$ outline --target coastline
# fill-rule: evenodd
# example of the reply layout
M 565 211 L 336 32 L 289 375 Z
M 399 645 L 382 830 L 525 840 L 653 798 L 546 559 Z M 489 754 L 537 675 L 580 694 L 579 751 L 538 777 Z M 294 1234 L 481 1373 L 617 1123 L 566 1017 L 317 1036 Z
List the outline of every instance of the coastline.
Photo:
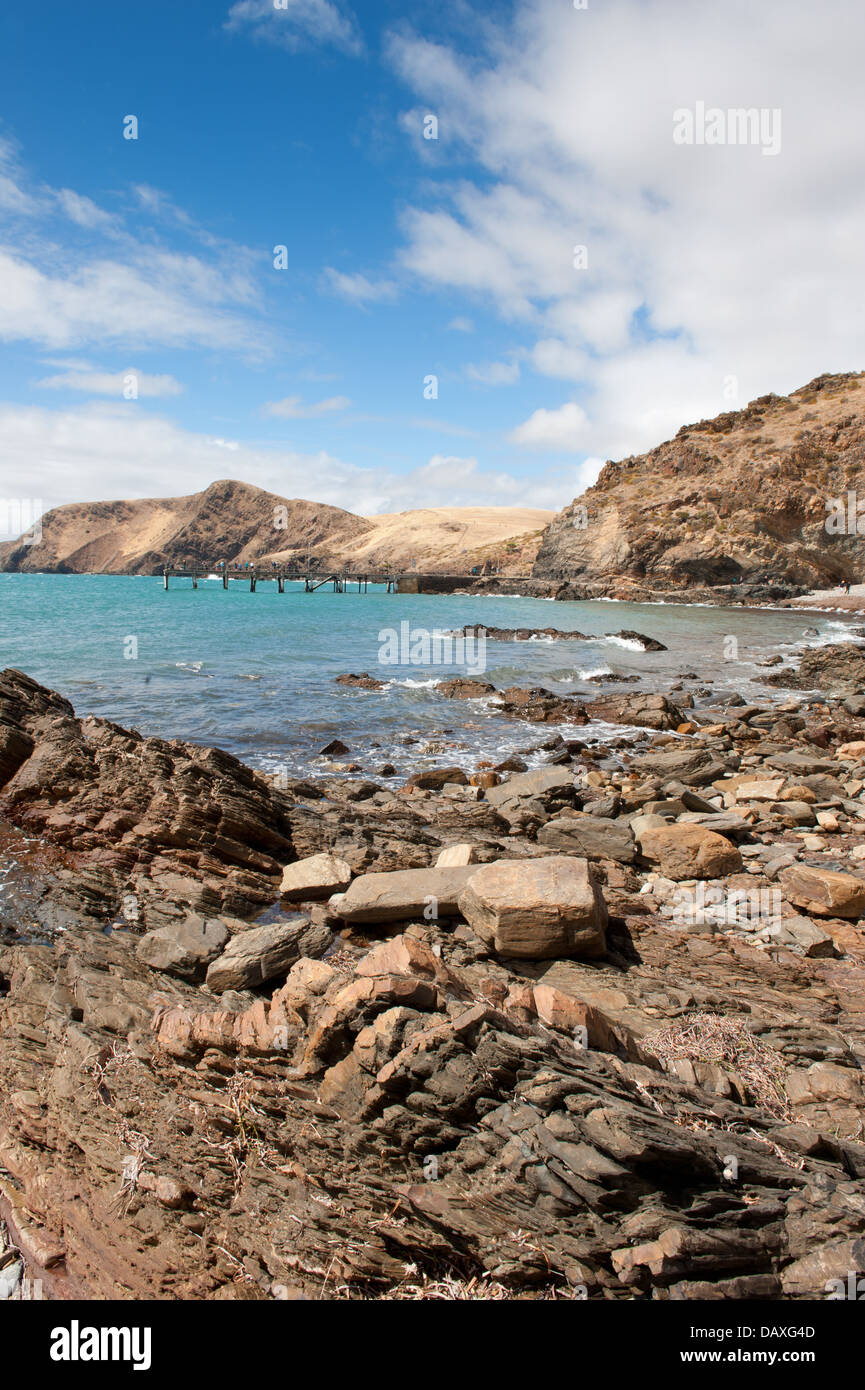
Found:
M 0 1194 L 26 1204 L 33 1221 L 16 1241 L 52 1296 L 132 1297 L 324 1298 L 507 1297 L 643 1297 L 666 1229 L 684 1229 L 691 1244 L 660 1279 L 666 1297 L 817 1297 L 859 1229 L 858 1207 L 844 1204 L 847 1174 L 865 1175 L 863 1059 L 865 1055 L 865 727 L 862 671 L 846 648 L 822 648 L 838 692 L 829 699 L 798 693 L 779 704 L 679 708 L 676 697 L 627 692 L 614 716 L 642 699 L 645 737 L 637 746 L 594 748 L 545 730 L 543 695 L 526 690 L 522 712 L 545 760 L 540 768 L 420 769 L 397 787 L 339 775 L 273 783 L 221 750 L 144 737 L 97 718 L 78 719 L 68 702 L 11 671 L 0 678 L 5 734 L 0 815 L 59 856 L 27 902 L 28 926 L 0 937 Z M 685 1162 L 695 1211 L 716 1204 L 723 1258 L 642 1157 L 650 1133 L 667 1166 Z M 583 924 L 567 946 L 539 917 L 535 893 L 554 894 Z M 753 1243 L 735 1217 L 756 1190 L 766 1205 Z M 830 1175 L 838 1195 L 832 1232 L 825 1231 L 819 1174 Z M 738 1154 L 746 1187 L 730 1190 L 721 1150 Z M 505 945 L 512 917 L 523 935 L 522 956 Z M 636 1221 L 647 1238 L 636 1252 L 627 1235 Z M 72 1147 L 45 1146 L 58 1124 Z M 72 1221 L 66 1196 L 75 1191 L 81 1214 Z

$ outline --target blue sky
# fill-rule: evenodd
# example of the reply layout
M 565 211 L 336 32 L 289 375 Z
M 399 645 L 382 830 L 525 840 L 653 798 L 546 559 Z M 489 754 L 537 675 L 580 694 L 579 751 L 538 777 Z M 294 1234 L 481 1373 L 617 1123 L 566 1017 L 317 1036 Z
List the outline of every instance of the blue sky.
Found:
M 738 405 L 767 390 L 791 390 L 821 371 L 858 369 L 862 267 L 862 157 L 857 63 L 865 21 L 840 0 L 826 0 L 818 15 L 805 0 L 696 5 L 680 0 L 591 0 L 583 11 L 563 0 L 421 6 L 394 0 L 351 6 L 340 0 L 148 0 L 147 5 L 48 1 L 0 10 L 0 491 L 62 501 L 187 493 L 226 475 L 365 512 L 443 505 L 564 505 L 594 477 L 602 460 L 651 447 L 689 420 Z M 701 101 L 781 110 L 784 142 L 775 158 L 756 148 L 679 148 L 671 138 L 673 110 Z M 138 139 L 122 138 L 126 116 L 138 117 Z M 850 41 L 839 49 L 832 20 L 842 21 Z M 428 116 L 438 120 L 438 140 L 423 139 Z M 286 246 L 286 269 L 274 268 L 274 246 Z M 434 374 L 439 395 L 425 399 L 424 381 Z M 587 266 L 575 264 L 575 246 L 586 246 Z

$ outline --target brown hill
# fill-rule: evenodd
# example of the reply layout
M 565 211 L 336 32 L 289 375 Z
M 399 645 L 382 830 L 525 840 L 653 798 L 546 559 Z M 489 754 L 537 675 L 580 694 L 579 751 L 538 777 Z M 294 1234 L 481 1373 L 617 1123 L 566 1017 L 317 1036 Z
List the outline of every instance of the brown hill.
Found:
M 430 509 L 366 518 L 333 506 L 283 497 L 240 482 L 224 479 L 193 495 L 175 498 L 66 504 L 44 514 L 39 544 L 26 545 L 17 540 L 0 544 L 0 570 L 55 572 L 157 573 L 165 564 L 211 566 L 222 560 L 232 563 L 310 558 L 320 565 L 363 564 L 372 570 L 387 564 L 396 569 L 414 566 L 421 571 L 464 572 L 489 559 L 501 564 L 505 572 L 528 574 L 545 527 L 555 514 L 538 509 L 510 507 Z
M 621 597 L 647 589 L 671 589 L 742 582 L 814 586 L 865 579 L 865 372 L 820 377 L 789 396 L 765 395 L 743 409 L 681 428 L 675 438 L 644 455 L 605 464 L 597 482 L 558 516 L 544 535 L 534 569 L 535 577 L 597 583 L 604 591 Z M 831 499 L 846 497 L 857 490 L 863 511 L 862 534 L 834 534 L 826 525 L 832 513 Z

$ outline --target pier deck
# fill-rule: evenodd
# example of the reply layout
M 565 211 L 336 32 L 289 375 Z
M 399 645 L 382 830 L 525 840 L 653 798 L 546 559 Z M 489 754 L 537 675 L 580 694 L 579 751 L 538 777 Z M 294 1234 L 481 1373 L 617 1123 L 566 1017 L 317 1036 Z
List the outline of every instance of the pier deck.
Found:
M 351 571 L 316 571 L 290 566 L 225 567 L 200 565 L 193 567 L 165 566 L 162 571 L 164 589 L 168 590 L 171 579 L 189 579 L 196 590 L 200 580 L 221 578 L 223 590 L 227 590 L 231 581 L 248 583 L 249 591 L 254 593 L 260 583 L 276 583 L 278 592 L 284 594 L 286 584 L 302 586 L 289 591 L 313 593 L 330 585 L 335 593 L 367 593 L 370 585 L 384 586 L 387 593 L 447 593 L 472 584 L 477 575 L 425 575 L 414 572 L 398 575 L 386 570 L 369 572 Z

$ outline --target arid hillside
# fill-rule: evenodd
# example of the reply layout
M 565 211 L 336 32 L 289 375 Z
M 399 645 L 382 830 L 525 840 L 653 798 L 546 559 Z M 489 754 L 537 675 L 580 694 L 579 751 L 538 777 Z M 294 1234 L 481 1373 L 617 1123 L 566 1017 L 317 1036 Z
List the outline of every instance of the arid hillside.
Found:
M 438 572 L 462 572 L 488 560 L 511 573 L 529 574 L 544 530 L 555 514 L 532 508 L 440 508 L 366 518 L 321 503 L 285 498 L 241 482 L 223 479 L 202 492 L 178 498 L 67 504 L 44 514 L 38 545 L 11 541 L 0 545 L 0 570 L 81 573 L 154 573 L 166 564 L 206 567 L 223 560 L 232 563 L 310 558 L 321 565 L 362 563 L 372 569 L 386 565 Z
M 675 438 L 644 455 L 606 464 L 597 482 L 558 516 L 545 534 L 534 569 L 535 577 L 600 583 L 606 592 L 623 597 L 647 588 L 670 589 L 744 582 L 832 587 L 844 578 L 865 579 L 865 372 L 820 377 L 787 397 L 768 394 L 743 409 L 681 428 Z M 848 513 L 848 492 L 857 493 L 863 516 L 860 534 L 856 529 L 856 500 Z M 843 517 L 832 499 L 844 500 Z

